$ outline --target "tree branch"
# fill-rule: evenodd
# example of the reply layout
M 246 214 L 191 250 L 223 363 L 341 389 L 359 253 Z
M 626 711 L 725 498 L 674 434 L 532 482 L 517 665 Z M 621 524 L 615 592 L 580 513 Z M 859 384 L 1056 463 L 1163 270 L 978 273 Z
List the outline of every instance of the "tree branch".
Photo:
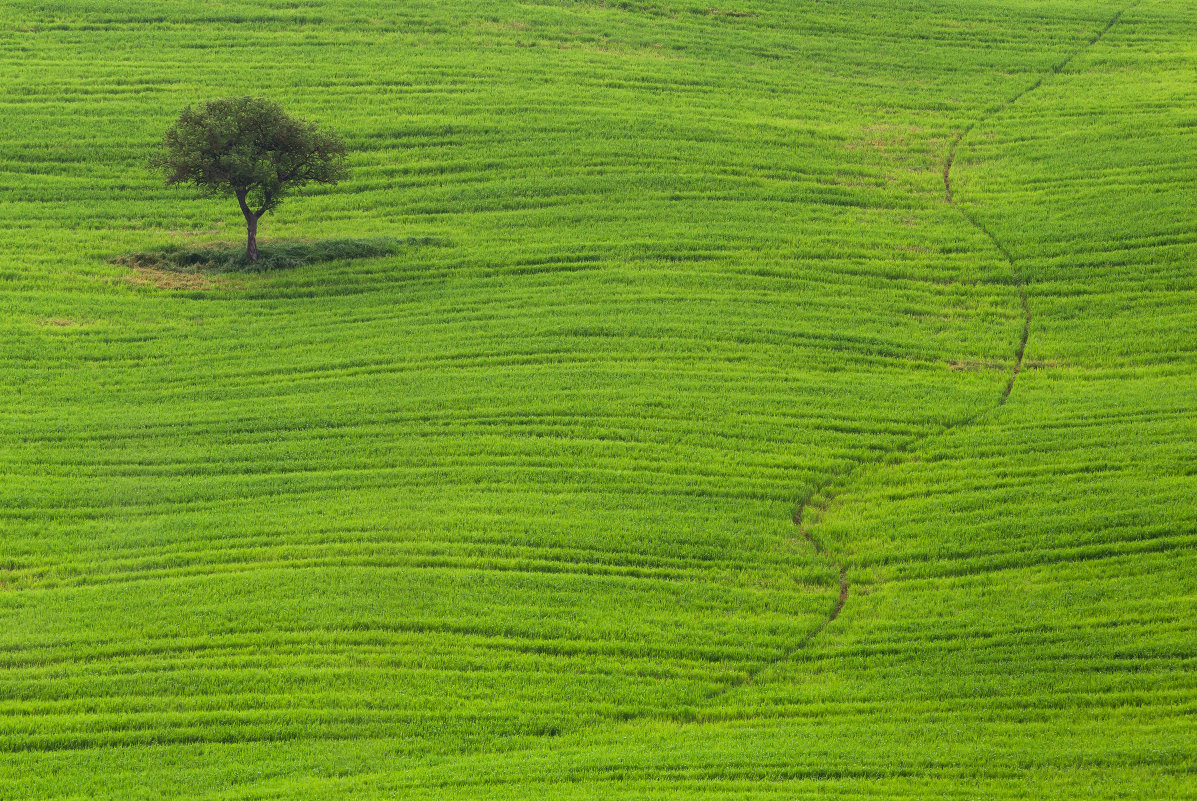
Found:
M 251 218 L 255 220 L 261 216 L 261 212 L 255 215 L 246 202 L 246 198 L 248 190 L 235 190 L 235 194 L 243 214 L 247 219 Z

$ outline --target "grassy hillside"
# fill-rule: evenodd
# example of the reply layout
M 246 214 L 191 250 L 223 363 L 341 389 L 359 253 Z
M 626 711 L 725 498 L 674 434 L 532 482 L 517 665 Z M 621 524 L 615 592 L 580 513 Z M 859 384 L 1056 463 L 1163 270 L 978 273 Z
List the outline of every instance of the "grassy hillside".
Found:
M 0 12 L 0 594 L 0 798 L 1197 798 L 1197 616 L 1197 225 L 1197 13 L 1178 0 L 1002 0 L 662 3 L 11 2 Z M 346 136 L 352 180 L 291 201 L 261 223 L 262 240 L 392 237 L 397 253 L 258 273 L 173 273 L 112 263 L 123 253 L 239 240 L 237 205 L 166 189 L 143 165 L 166 127 L 187 102 L 236 93 L 262 94 Z

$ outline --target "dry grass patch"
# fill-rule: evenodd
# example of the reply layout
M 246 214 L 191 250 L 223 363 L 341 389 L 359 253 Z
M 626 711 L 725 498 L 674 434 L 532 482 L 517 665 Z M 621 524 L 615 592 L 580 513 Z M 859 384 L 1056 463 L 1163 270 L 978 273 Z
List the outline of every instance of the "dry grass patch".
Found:
M 1008 365 L 1001 362 L 994 361 L 972 360 L 949 360 L 948 363 L 949 368 L 954 371 L 972 371 L 991 370 L 1000 371 L 1009 369 Z
M 246 281 L 208 275 L 196 272 L 186 272 L 158 267 L 127 265 L 131 268 L 129 273 L 116 277 L 115 281 L 137 287 L 149 287 L 168 290 L 201 290 L 224 289 L 239 289 L 247 286 Z

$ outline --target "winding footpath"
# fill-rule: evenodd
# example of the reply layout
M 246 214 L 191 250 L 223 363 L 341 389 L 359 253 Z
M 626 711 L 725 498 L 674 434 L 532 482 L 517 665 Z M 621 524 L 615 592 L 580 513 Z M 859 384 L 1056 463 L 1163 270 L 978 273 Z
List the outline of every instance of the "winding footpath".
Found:
M 943 169 L 945 201 L 957 209 L 968 223 L 984 235 L 1007 262 L 1013 275 L 1023 315 L 1023 327 L 1008 381 L 996 404 L 996 409 L 1004 406 L 1011 394 L 1022 367 L 1024 355 L 1029 338 L 1032 316 L 1027 294 L 1025 277 L 1014 255 L 981 220 L 954 202 L 952 188 L 952 171 L 960 144 L 975 129 L 1005 111 L 1022 98 L 1040 87 L 1050 77 L 1061 72 L 1077 57 L 1098 43 L 1139 0 L 1134 1 L 1112 16 L 1105 26 L 1087 41 L 1023 89 L 970 123 L 955 136 L 948 150 Z M 805 648 L 834 621 L 839 617 L 849 597 L 850 587 L 844 562 L 811 532 L 813 511 L 820 516 L 826 512 L 837 491 L 847 486 L 851 478 L 862 468 L 881 460 L 859 462 L 827 480 L 799 503 L 793 516 L 793 522 L 803 539 L 810 543 L 818 554 L 829 562 L 838 573 L 839 587 L 838 597 L 827 617 L 777 659 L 764 665 L 743 680 L 713 694 L 706 701 L 712 701 L 739 686 L 751 683 L 767 669 L 787 661 L 796 653 Z M 908 454 L 927 441 L 962 426 L 974 423 L 991 409 L 987 409 L 935 431 L 915 436 L 898 446 L 889 456 Z
M 1101 40 L 1105 35 L 1140 0 L 1135 0 L 1114 15 L 1099 32 L 1016 94 L 971 122 L 955 136 L 949 147 L 943 169 L 945 201 L 957 209 L 967 222 L 984 235 L 1007 262 L 1013 275 L 1023 315 L 1023 327 L 1008 381 L 995 405 L 937 429 L 911 437 L 896 447 L 883 458 L 858 462 L 831 476 L 798 503 L 792 519 L 800 537 L 811 545 L 817 554 L 830 564 L 838 576 L 839 591 L 835 601 L 825 618 L 776 657 L 767 661 L 696 700 L 686 719 L 707 719 L 713 716 L 711 705 L 738 689 L 754 683 L 766 672 L 787 662 L 808 646 L 840 616 L 848 601 L 851 587 L 843 560 L 812 531 L 818 520 L 826 513 L 837 494 L 850 485 L 851 480 L 862 468 L 911 453 L 924 444 L 956 429 L 976 422 L 985 415 L 1005 405 L 1013 390 L 1021 369 L 1030 333 L 1031 314 L 1024 276 L 1014 255 L 982 221 L 954 202 L 952 190 L 952 172 L 959 146 L 971 132 L 1041 86 L 1049 77 L 1062 71 L 1076 58 Z

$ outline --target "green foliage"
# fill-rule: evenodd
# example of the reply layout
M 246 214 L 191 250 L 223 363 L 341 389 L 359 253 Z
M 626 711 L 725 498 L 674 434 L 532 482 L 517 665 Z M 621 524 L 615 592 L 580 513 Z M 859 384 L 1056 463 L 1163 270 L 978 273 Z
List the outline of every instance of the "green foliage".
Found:
M 322 130 L 312 123 L 289 116 L 279 104 L 261 98 L 242 97 L 211 100 L 194 107 L 186 106 L 175 124 L 166 132 L 161 150 L 150 162 L 163 171 L 168 185 L 191 184 L 210 194 L 231 195 L 254 210 L 256 217 L 274 209 L 289 192 L 310 182 L 332 184 L 346 178 L 344 143 L 336 134 Z
M 808 2 L 387 2 L 10 0 L 1 7 L 0 69 L 6 103 L 0 139 L 0 799 L 478 799 L 1179 799 L 1193 796 L 1194 600 L 1197 595 L 1197 252 L 1191 192 L 1197 181 L 1197 6 L 1178 0 L 1144 0 L 1088 48 L 1123 3 L 1095 0 L 983 0 Z M 315 192 L 276 221 L 280 238 L 394 237 L 395 254 L 229 277 L 187 274 L 176 290 L 137 284 L 110 254 L 229 238 L 241 215 L 162 186 L 142 165 L 179 107 L 247 83 L 301 115 L 335 122 L 352 150 L 353 174 L 336 192 Z M 998 408 L 1024 324 L 1012 265 L 962 210 L 993 232 L 1026 280 L 1032 322 L 1023 367 L 1007 404 Z M 804 519 L 852 585 L 843 613 L 804 647 L 838 600 L 838 573 L 790 523 L 797 501 L 821 488 Z M 950 206 L 941 177 L 950 142 L 973 125 L 958 147 Z

